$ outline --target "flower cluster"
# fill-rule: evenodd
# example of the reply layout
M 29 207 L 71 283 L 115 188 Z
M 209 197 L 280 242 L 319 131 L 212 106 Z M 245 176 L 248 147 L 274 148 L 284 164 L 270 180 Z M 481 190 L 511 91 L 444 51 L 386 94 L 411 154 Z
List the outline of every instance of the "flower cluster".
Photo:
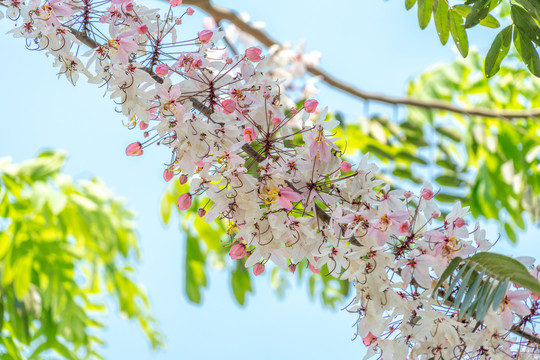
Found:
M 230 256 L 252 268 L 255 275 L 262 274 L 268 261 L 293 273 L 302 259 L 307 259 L 310 270 L 353 282 L 357 293 L 347 310 L 358 314 L 357 334 L 369 348 L 367 357 L 376 356 L 386 359 L 517 358 L 536 358 L 540 356 L 537 343 L 514 335 L 512 329 L 534 335 L 534 323 L 538 316 L 538 296 L 511 286 L 500 307 L 490 310 L 482 324 L 469 319 L 447 304 L 431 297 L 438 278 L 453 258 L 470 256 L 491 246 L 478 226 L 467 226 L 467 209 L 457 204 L 444 219 L 435 201 L 434 191 L 428 183 L 418 192 L 392 190 L 377 177 L 377 167 L 364 156 L 354 165 L 344 160 L 332 134 L 339 122 L 327 119 L 327 108 L 321 108 L 316 100 L 310 99 L 295 107 L 285 98 L 287 90 L 275 66 L 281 61 L 253 46 L 240 55 L 230 56 L 219 44 L 224 32 L 206 29 L 190 40 L 177 40 L 177 28 L 194 10 L 187 7 L 178 17 L 180 1 L 171 0 L 171 6 L 164 16 L 128 0 L 97 1 L 91 0 L 7 1 L 8 17 L 22 19 L 22 24 L 12 31 L 14 36 L 27 38 L 28 44 L 54 57 L 61 73 L 75 83 L 81 73 L 91 82 L 106 84 L 109 94 L 120 104 L 129 128 L 140 127 L 145 141 L 127 145 L 127 156 L 140 156 L 151 143 L 171 148 L 171 158 L 164 170 L 163 179 L 190 183 L 189 191 L 179 196 L 177 203 L 179 210 L 190 209 L 195 195 L 207 200 L 197 213 L 210 222 L 219 218 L 228 221 Z M 92 48 L 79 58 L 83 44 Z

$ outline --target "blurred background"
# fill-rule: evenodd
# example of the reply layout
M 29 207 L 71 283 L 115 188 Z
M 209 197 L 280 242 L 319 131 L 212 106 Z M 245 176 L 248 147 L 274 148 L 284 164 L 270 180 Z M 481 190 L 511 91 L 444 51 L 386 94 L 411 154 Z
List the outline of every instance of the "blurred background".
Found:
M 205 266 L 207 287 L 200 290 L 200 304 L 192 302 L 197 295 L 187 295 L 185 270 L 186 240 L 179 213 L 173 209 L 168 225 L 164 225 L 161 207 L 162 197 L 169 187 L 161 176 L 170 153 L 164 148 L 150 146 L 141 157 L 125 157 L 125 145 L 140 139 L 140 132 L 127 130 L 122 124 L 124 119 L 106 93 L 105 88 L 86 83 L 82 77 L 75 87 L 63 78 L 58 79 L 50 61 L 41 52 L 25 50 L 24 41 L 3 34 L 0 66 L 2 70 L 1 103 L 0 157 L 10 157 L 15 164 L 34 157 L 43 151 L 61 149 L 68 153 L 63 172 L 77 180 L 98 177 L 117 195 L 125 199 L 127 208 L 135 212 L 136 230 L 141 258 L 135 269 L 135 280 L 145 288 L 158 329 L 164 335 L 166 348 L 155 352 L 138 325 L 121 315 L 116 301 L 106 296 L 107 312 L 98 316 L 106 327 L 96 331 L 105 342 L 100 352 L 107 359 L 155 359 L 212 358 L 230 359 L 250 356 L 258 359 L 295 358 L 361 357 L 365 350 L 361 340 L 351 341 L 355 333 L 355 315 L 340 310 L 352 300 L 353 294 L 335 296 L 331 301 L 317 293 L 311 297 L 307 281 L 290 276 L 290 285 L 281 299 L 276 292 L 286 286 L 282 280 L 271 279 L 270 271 L 250 281 L 253 291 L 241 307 L 231 288 L 231 262 L 215 255 Z M 454 62 L 459 56 L 453 44 L 441 45 L 432 23 L 423 31 L 418 26 L 415 12 L 407 12 L 402 1 L 336 1 L 329 3 L 306 1 L 288 1 L 256 2 L 246 1 L 214 1 L 218 5 L 250 14 L 251 20 L 264 22 L 266 31 L 280 42 L 305 43 L 306 52 L 317 50 L 322 53 L 320 66 L 337 77 L 365 90 L 397 96 L 422 91 L 421 75 L 442 64 Z M 320 92 L 314 97 L 332 112 L 340 112 L 346 124 L 355 124 L 360 116 L 385 118 L 402 125 L 408 115 L 405 108 L 362 102 L 319 83 Z M 518 244 L 512 244 L 498 221 L 479 218 L 488 231 L 488 239 L 495 240 L 502 234 L 495 251 L 508 255 L 538 256 L 539 250 L 535 243 L 540 234 L 530 215 L 524 214 L 524 230 L 514 227 Z M 492 29 L 476 28 L 469 32 L 469 43 L 483 55 L 487 52 L 495 34 Z M 196 11 L 195 15 L 185 19 L 180 37 L 190 38 L 203 28 L 204 13 Z M 420 170 L 415 175 L 434 181 L 434 164 L 428 161 L 428 169 Z M 420 131 L 428 142 L 441 137 L 421 127 Z M 5 19 L 0 22 L 0 31 L 4 34 L 14 26 Z M 464 177 L 473 183 L 475 175 L 465 166 Z M 466 148 L 457 146 L 456 157 L 466 158 Z M 164 7 L 163 2 L 147 1 L 146 6 Z M 417 155 L 426 159 L 431 153 L 427 150 L 418 150 Z M 396 166 L 378 156 L 381 166 Z M 467 126 L 457 129 L 467 137 Z M 389 176 L 399 180 L 390 169 Z

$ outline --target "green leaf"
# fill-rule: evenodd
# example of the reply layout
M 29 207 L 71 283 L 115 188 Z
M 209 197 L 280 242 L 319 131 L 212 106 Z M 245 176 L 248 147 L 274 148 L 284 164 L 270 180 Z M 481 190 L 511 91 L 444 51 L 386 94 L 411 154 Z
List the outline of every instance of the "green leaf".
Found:
M 538 25 L 525 9 L 519 6 L 513 5 L 511 7 L 511 16 L 514 23 L 518 28 L 520 30 L 531 40 L 538 46 L 540 46 L 540 29 Z
M 477 295 L 477 291 L 478 291 L 482 282 L 484 274 L 484 271 L 481 272 L 476 274 L 476 275 L 472 283 L 469 287 L 466 293 L 464 298 L 459 307 L 459 311 L 462 316 L 463 316 L 472 304 L 475 295 Z
M 530 72 L 535 76 L 540 77 L 540 60 L 539 56 L 530 39 L 518 28 L 514 30 L 513 36 L 514 44 L 523 61 L 527 66 Z
M 470 263 L 475 263 L 482 266 L 486 270 L 486 274 L 490 276 L 495 277 L 500 280 L 507 279 L 518 285 L 526 288 L 536 294 L 540 294 L 540 282 L 528 272 L 527 268 L 520 262 L 510 257 L 495 253 L 481 252 L 465 260 Z
M 419 25 L 421 29 L 425 29 L 428 25 L 430 21 L 433 7 L 433 0 L 418 0 L 418 17 Z
M 413 7 L 416 2 L 416 0 L 405 0 L 405 6 L 407 10 L 409 10 Z
M 491 15 L 487 15 L 483 20 L 481 20 L 479 24 L 486 27 L 491 28 L 498 28 L 500 25 L 498 21 Z M 453 8 L 461 17 L 466 18 L 469 14 L 470 13 L 472 8 L 470 6 L 464 5 L 457 5 L 453 6 Z
M 439 280 L 435 287 L 435 288 L 432 294 L 432 298 L 435 295 L 438 289 L 444 282 L 453 272 L 459 265 L 463 259 L 459 257 L 455 257 L 449 264 L 442 274 L 441 275 Z
M 246 293 L 252 292 L 250 276 L 248 270 L 243 265 L 241 261 L 236 261 L 236 265 L 234 270 L 232 271 L 231 282 L 233 293 L 235 298 L 239 305 L 245 305 Z
M 510 25 L 502 30 L 496 37 L 493 42 L 487 54 L 485 61 L 485 73 L 486 77 L 491 77 L 499 71 L 501 62 L 507 55 L 511 44 L 512 36 L 512 32 L 513 26 Z
M 463 57 L 467 57 L 468 53 L 468 40 L 466 32 L 463 23 L 463 19 L 461 15 L 459 15 L 453 8 L 449 10 L 450 28 L 450 32 L 455 43 L 460 53 Z
M 465 28 L 470 28 L 478 24 L 488 15 L 490 10 L 491 0 L 478 0 L 474 5 L 469 13 L 466 17 Z
M 524 7 L 528 13 L 538 21 L 540 21 L 540 1 L 536 0 L 514 0 L 514 1 Z
M 437 0 L 437 7 L 435 13 L 435 24 L 438 35 L 441 42 L 444 46 L 447 42 L 449 37 L 449 24 L 448 11 L 449 7 L 447 1 L 443 0 Z
M 517 239 L 516 234 L 512 227 L 509 223 L 505 223 L 504 226 L 505 231 L 507 235 L 511 242 L 515 244 L 517 243 Z
M 201 288 L 206 286 L 206 277 L 204 269 L 205 258 L 202 253 L 197 239 L 188 232 L 186 243 L 185 272 L 185 290 L 189 300 L 195 303 L 200 303 L 202 299 Z

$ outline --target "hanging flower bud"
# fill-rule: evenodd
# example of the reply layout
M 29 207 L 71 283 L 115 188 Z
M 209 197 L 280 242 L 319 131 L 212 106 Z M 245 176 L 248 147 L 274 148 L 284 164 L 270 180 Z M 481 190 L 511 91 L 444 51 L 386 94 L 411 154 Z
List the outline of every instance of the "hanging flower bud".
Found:
M 147 33 L 148 31 L 148 26 L 145 24 L 140 24 L 137 28 L 137 32 L 142 35 L 143 34 Z
M 434 194 L 432 190 L 424 188 L 422 191 L 422 197 L 426 200 L 431 200 L 433 198 Z
M 296 270 L 297 266 L 296 264 L 290 264 L 288 267 L 289 271 L 294 274 Z
M 376 338 L 370 331 L 367 336 L 363 338 L 363 342 L 365 346 L 369 346 L 374 342 L 377 340 L 377 336 Z
M 236 103 L 231 99 L 225 99 L 221 104 L 223 109 L 223 113 L 228 114 L 230 114 L 234 112 L 236 108 Z
M 174 177 L 174 172 L 168 169 L 166 169 L 163 174 L 163 176 L 164 180 L 168 182 L 169 181 Z
M 146 122 L 142 121 L 139 124 L 139 126 L 141 130 L 145 130 L 148 126 L 148 124 Z
M 253 62 L 258 62 L 262 60 L 262 57 L 260 56 L 262 52 L 262 50 L 258 48 L 254 47 L 251 47 L 246 50 L 246 55 L 247 59 Z
M 257 276 L 263 273 L 265 269 L 265 265 L 261 263 L 258 263 L 254 265 L 253 270 L 254 275 Z
M 199 208 L 198 211 L 198 216 L 202 218 L 203 217 L 205 216 L 206 212 L 207 211 L 203 208 Z
M 313 99 L 309 99 L 304 102 L 304 108 L 308 113 L 312 113 L 316 111 L 318 105 L 318 101 L 317 101 Z
M 347 172 L 351 171 L 352 167 L 352 166 L 349 162 L 345 161 L 343 161 L 340 166 L 341 171 L 343 172 Z
M 240 259 L 245 257 L 246 255 L 246 248 L 244 244 L 239 243 L 234 245 L 230 248 L 229 254 L 232 260 L 233 259 Z
M 201 43 L 208 43 L 212 37 L 213 36 L 213 32 L 209 30 L 205 29 L 198 34 L 198 37 Z
M 181 5 L 182 4 L 182 0 L 170 0 L 170 3 L 172 7 L 176 7 Z
M 126 151 L 125 150 L 127 156 L 139 156 L 143 154 L 142 145 L 140 142 L 137 142 L 130 144 L 127 146 Z
M 274 125 L 277 126 L 281 124 L 282 120 L 280 117 L 276 116 L 272 117 L 272 120 L 271 120 Z
M 194 10 L 190 7 L 188 7 L 188 9 L 186 11 L 187 15 L 190 16 L 194 14 Z
M 186 210 L 190 208 L 192 204 L 192 198 L 191 194 L 187 193 L 183 193 L 185 194 L 180 195 L 177 201 L 177 205 L 180 211 L 181 210 Z
M 156 66 L 155 71 L 156 74 L 161 77 L 165 77 L 168 73 L 169 72 L 169 68 L 167 64 L 166 64 L 163 63 Z

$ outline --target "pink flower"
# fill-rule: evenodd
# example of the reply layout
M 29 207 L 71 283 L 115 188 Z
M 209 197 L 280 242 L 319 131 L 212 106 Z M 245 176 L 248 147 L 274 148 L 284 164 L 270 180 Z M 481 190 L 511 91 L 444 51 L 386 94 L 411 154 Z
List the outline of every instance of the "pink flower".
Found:
M 246 55 L 247 59 L 253 62 L 258 62 L 262 60 L 262 57 L 260 56 L 262 52 L 262 50 L 258 48 L 254 47 L 251 47 L 246 50 Z
M 182 4 L 182 0 L 170 0 L 170 4 L 172 7 L 176 7 L 181 5 Z
M 163 174 L 163 176 L 164 180 L 168 182 L 169 181 L 174 177 L 174 172 L 168 169 L 166 169 Z
M 139 156 L 143 154 L 142 145 L 140 142 L 137 142 L 130 144 L 127 146 L 126 151 L 125 150 L 127 156 Z
M 177 205 L 180 211 L 181 210 L 186 210 L 190 208 L 192 204 L 192 198 L 191 194 L 187 193 L 183 193 L 185 194 L 180 195 L 177 201 Z
M 422 191 L 422 197 L 426 200 L 431 200 L 433 198 L 434 194 L 432 190 L 424 188 Z
M 277 201 L 280 206 L 286 209 L 291 210 L 293 207 L 291 201 L 298 201 L 302 200 L 302 196 L 291 189 L 289 188 L 281 188 L 278 193 L 278 199 Z
M 186 183 L 188 179 L 187 175 L 183 174 L 179 177 L 179 183 L 182 185 Z
M 142 24 L 137 27 L 137 32 L 142 35 L 143 34 L 147 33 L 148 31 L 148 26 L 146 24 Z
M 501 317 L 503 325 L 506 329 L 510 329 L 512 327 L 514 318 L 513 312 L 521 316 L 526 316 L 531 314 L 531 311 L 523 301 L 529 297 L 531 293 L 527 290 L 518 290 L 516 291 L 509 291 L 505 296 L 501 305 Z
M 352 166 L 349 162 L 345 161 L 343 161 L 340 166 L 341 171 L 343 172 L 347 172 L 351 171 L 352 167 Z
M 244 244 L 239 243 L 232 246 L 229 252 L 231 259 L 240 259 L 246 256 L 246 248 Z M 264 272 L 264 267 L 263 270 Z M 254 274 L 257 275 L 259 274 Z
M 261 263 L 257 263 L 253 268 L 253 272 L 255 276 L 257 276 L 263 273 L 265 269 L 265 265 Z
M 116 49 L 118 54 L 119 61 L 123 64 L 127 64 L 129 61 L 129 55 L 133 52 L 137 51 L 139 48 L 138 44 L 131 39 L 136 32 L 136 30 L 127 31 L 120 33 L 114 40 L 109 40 L 107 44 L 109 48 Z
M 162 63 L 158 65 L 157 65 L 155 69 L 155 73 L 159 76 L 161 77 L 165 77 L 168 73 L 169 72 L 169 68 L 167 64 Z
M 243 137 L 246 142 L 248 142 L 248 143 L 253 141 L 256 140 L 257 136 L 253 128 L 254 127 L 246 127 L 244 130 Z
M 193 16 L 194 11 L 191 7 L 187 7 L 189 8 L 186 10 L 187 15 L 191 16 L 192 14 Z
M 221 103 L 223 110 L 224 113 L 226 114 L 230 114 L 234 112 L 236 108 L 236 103 L 231 99 L 226 99 Z
M 209 30 L 205 29 L 198 34 L 198 37 L 202 44 L 203 43 L 208 43 L 212 37 L 213 36 L 213 32 Z
M 316 111 L 318 105 L 318 101 L 317 101 L 313 99 L 309 99 L 304 102 L 304 108 L 308 113 L 312 113 Z

